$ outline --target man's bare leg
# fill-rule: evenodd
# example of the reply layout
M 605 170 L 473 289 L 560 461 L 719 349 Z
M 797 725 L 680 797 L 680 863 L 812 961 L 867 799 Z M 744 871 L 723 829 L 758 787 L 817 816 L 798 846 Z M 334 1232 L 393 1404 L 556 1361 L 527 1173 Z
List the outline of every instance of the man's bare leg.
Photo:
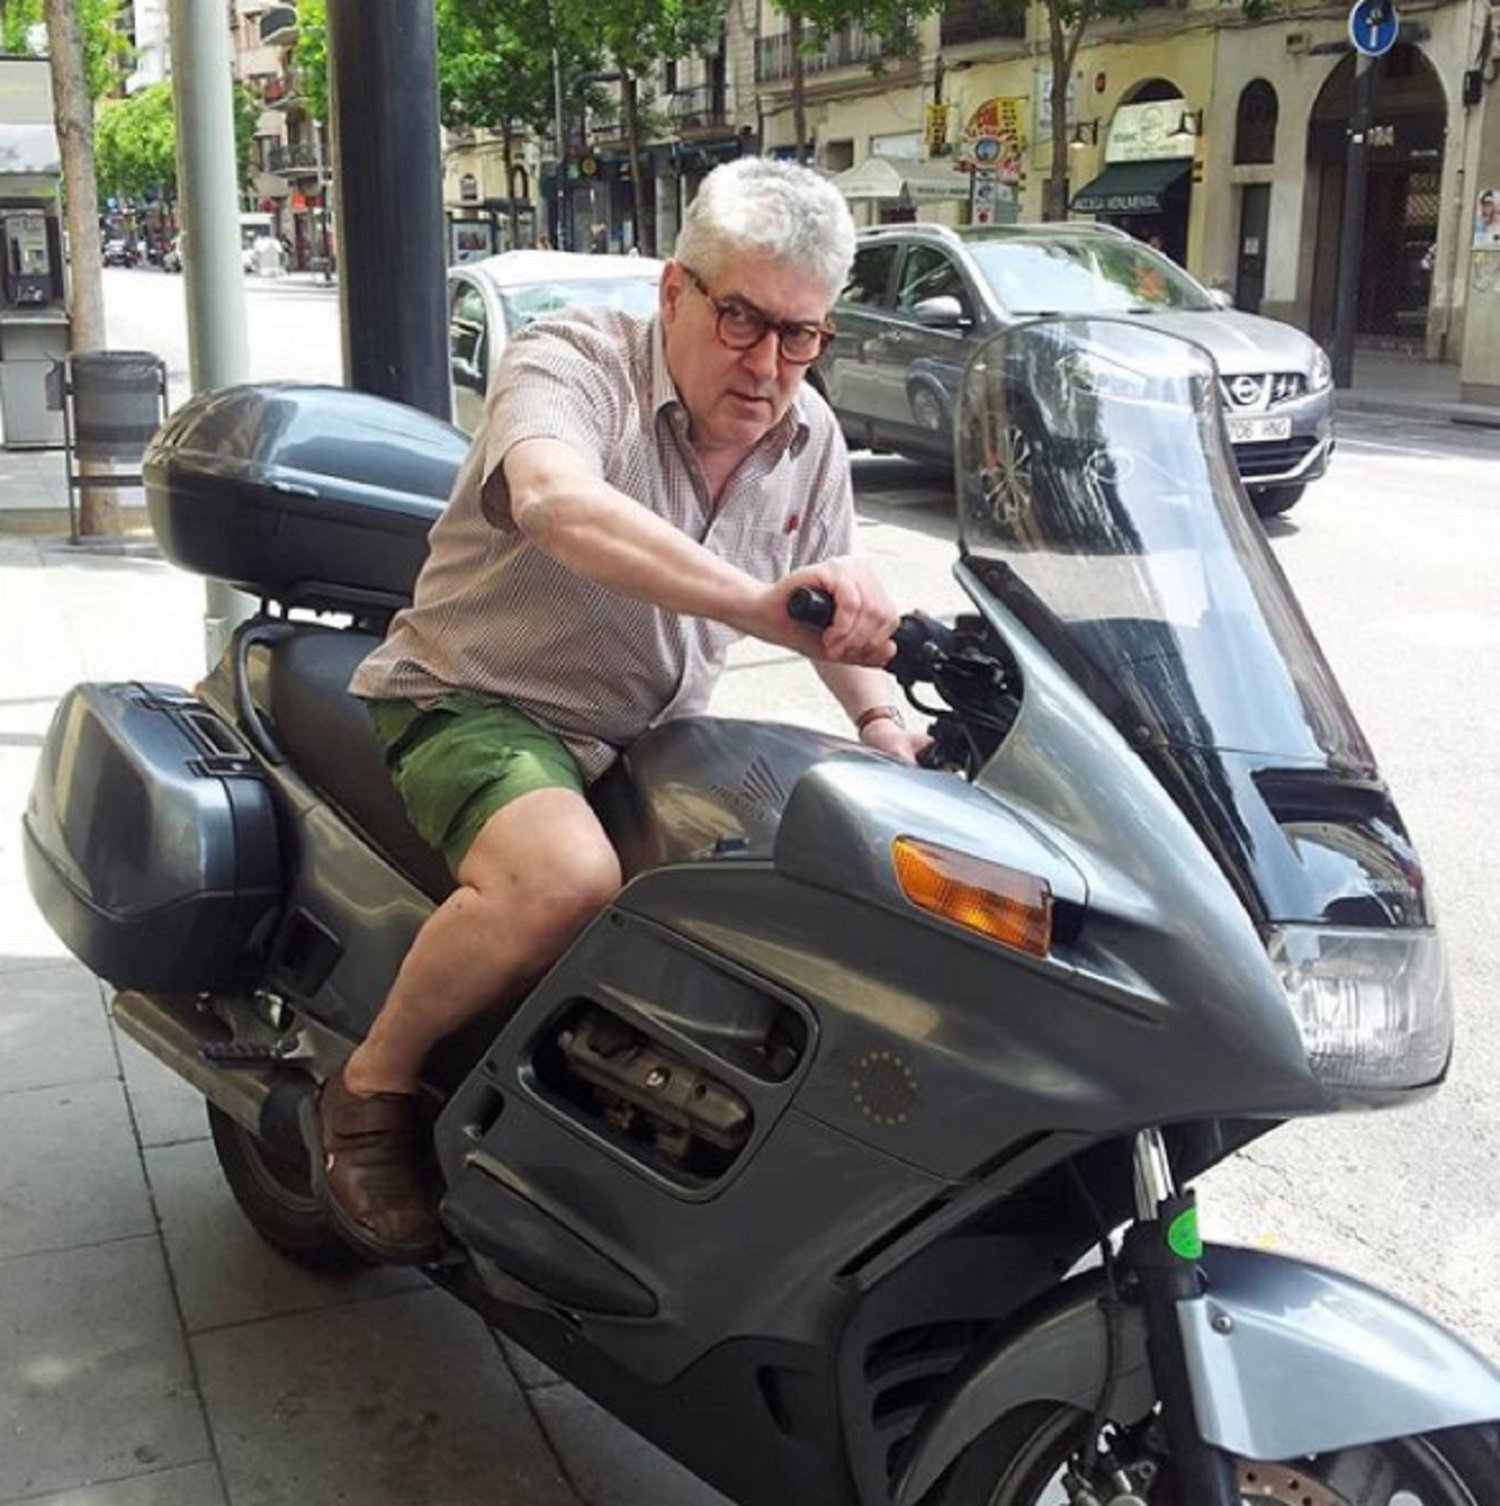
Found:
M 424 1181 L 421 1121 L 415 1097 L 425 1056 L 438 1041 L 548 967 L 620 889 L 619 861 L 585 799 L 571 791 L 547 788 L 519 797 L 488 820 L 458 868 L 459 886 L 422 927 L 366 1040 L 324 1085 L 303 1126 L 315 1159 L 315 1185 L 332 1218 L 348 1238 L 379 1260 L 422 1261 L 437 1252 L 438 1226 L 432 1193 Z
M 621 888 L 619 861 L 595 815 L 582 796 L 565 789 L 545 789 L 522 795 L 493 815 L 481 830 L 456 871 L 459 885 L 422 927 L 369 1034 L 347 1061 L 343 1078 L 354 1095 L 416 1092 L 423 1060 L 435 1043 L 548 967 Z

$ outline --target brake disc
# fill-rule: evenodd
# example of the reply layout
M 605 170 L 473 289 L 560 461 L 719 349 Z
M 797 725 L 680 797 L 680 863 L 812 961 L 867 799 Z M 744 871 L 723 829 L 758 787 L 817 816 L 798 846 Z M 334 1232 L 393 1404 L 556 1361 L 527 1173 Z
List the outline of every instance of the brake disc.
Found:
M 1237 1467 L 1239 1489 L 1242 1499 L 1273 1502 L 1281 1506 L 1348 1506 L 1346 1498 L 1288 1464 L 1240 1461 Z

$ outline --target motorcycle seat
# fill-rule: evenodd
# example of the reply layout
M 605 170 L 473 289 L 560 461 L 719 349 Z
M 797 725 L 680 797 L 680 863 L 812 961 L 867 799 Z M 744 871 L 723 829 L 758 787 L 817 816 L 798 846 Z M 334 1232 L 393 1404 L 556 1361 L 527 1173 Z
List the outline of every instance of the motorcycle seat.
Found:
M 833 753 L 860 755 L 846 739 L 783 724 L 695 717 L 669 722 L 647 732 L 589 791 L 590 801 L 617 850 L 627 879 L 658 865 L 728 855 L 768 859 L 791 790 L 804 770 Z M 380 641 L 367 633 L 311 625 L 252 651 L 252 694 L 286 754 L 302 776 L 326 797 L 366 839 L 432 898 L 441 900 L 455 887 L 442 858 L 413 829 L 390 777 L 363 703 L 346 690 L 355 667 Z

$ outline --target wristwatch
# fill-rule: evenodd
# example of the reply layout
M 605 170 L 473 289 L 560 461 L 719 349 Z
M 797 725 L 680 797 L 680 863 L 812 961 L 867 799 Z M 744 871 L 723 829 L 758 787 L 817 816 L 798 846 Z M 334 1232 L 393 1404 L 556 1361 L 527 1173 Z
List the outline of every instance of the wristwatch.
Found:
M 855 721 L 856 734 L 861 734 L 872 724 L 881 720 L 890 720 L 903 729 L 906 723 L 899 707 L 891 704 L 869 707 L 858 715 Z

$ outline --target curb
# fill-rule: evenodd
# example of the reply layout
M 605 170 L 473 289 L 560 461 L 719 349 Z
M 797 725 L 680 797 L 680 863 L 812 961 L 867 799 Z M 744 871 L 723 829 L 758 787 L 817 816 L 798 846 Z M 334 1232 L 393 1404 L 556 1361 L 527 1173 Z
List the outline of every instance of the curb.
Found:
M 1398 399 L 1388 399 L 1350 394 L 1336 397 L 1336 413 L 1394 416 L 1435 423 L 1450 423 L 1470 427 L 1500 430 L 1500 408 L 1477 404 L 1404 402 Z

